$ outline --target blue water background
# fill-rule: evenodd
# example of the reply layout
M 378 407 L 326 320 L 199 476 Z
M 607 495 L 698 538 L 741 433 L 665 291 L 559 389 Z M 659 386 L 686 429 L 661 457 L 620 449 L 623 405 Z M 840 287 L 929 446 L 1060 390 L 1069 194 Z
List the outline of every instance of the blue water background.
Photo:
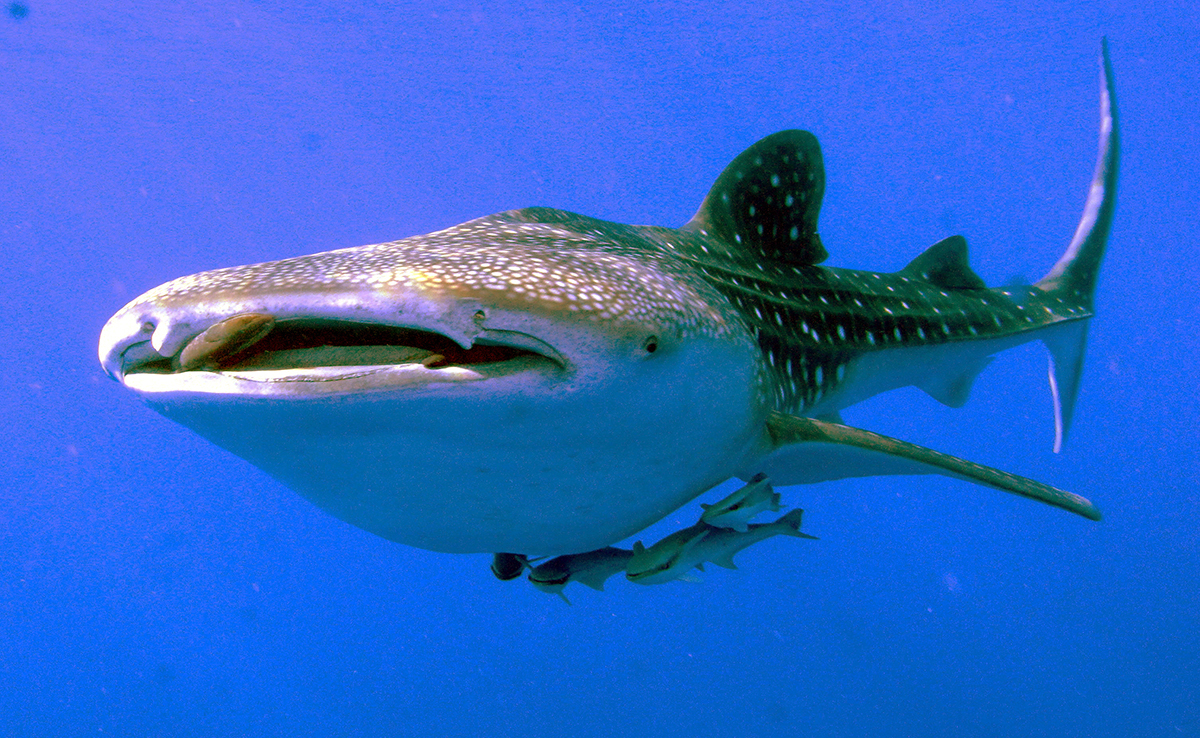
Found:
M 518 3 L 146 2 L 23 0 L 0 13 L 0 404 L 0 736 L 435 736 L 1200 736 L 1200 361 L 1198 280 L 1200 15 L 1191 1 L 911 3 Z M 1120 196 L 1073 434 L 1063 455 L 1051 454 L 1052 415 L 1040 345 L 1007 352 L 986 371 L 965 409 L 948 410 L 913 389 L 891 393 L 847 412 L 849 421 L 1081 492 L 1106 512 L 1099 525 L 1008 495 L 942 478 L 874 479 L 783 490 L 819 541 L 773 540 L 740 555 L 741 571 L 710 570 L 701 582 L 642 588 L 614 579 L 602 594 L 572 584 L 572 607 L 521 582 L 496 582 L 484 556 L 440 555 L 389 543 L 327 516 L 258 471 L 150 411 L 99 370 L 94 348 L 104 320 L 145 288 L 200 270 L 394 239 L 514 207 L 545 204 L 617 221 L 677 225 L 688 219 L 725 163 L 757 138 L 783 128 L 809 128 L 822 140 L 829 180 L 820 229 L 833 265 L 893 271 L 942 236 L 966 234 L 976 269 L 990 283 L 1041 276 L 1064 249 L 1080 214 L 1096 151 L 1099 37 L 1110 36 L 1125 133 Z M 694 521 L 694 504 L 646 536 Z

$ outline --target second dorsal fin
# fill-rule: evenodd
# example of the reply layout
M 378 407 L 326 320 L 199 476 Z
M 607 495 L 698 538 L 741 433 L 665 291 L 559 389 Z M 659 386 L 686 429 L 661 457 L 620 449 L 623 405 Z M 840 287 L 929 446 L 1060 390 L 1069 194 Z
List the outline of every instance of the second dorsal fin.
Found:
M 944 289 L 986 289 L 986 283 L 968 266 L 967 243 L 963 236 L 955 235 L 944 239 L 936 243 L 910 262 L 900 273 L 904 276 L 929 282 Z
M 785 130 L 771 135 L 757 142 L 733 160 L 718 178 L 695 215 L 683 228 L 702 232 L 770 259 L 800 265 L 820 264 L 828 255 L 817 233 L 817 221 L 824 190 L 823 158 L 816 137 L 807 131 Z

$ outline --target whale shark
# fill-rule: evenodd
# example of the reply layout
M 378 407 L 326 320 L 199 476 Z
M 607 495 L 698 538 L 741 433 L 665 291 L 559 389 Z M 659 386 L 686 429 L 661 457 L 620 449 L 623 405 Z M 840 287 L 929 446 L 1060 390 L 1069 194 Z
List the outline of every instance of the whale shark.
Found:
M 1056 266 L 1034 284 L 990 288 L 970 269 L 964 237 L 946 237 L 894 274 L 829 267 L 817 223 L 826 180 L 817 137 L 801 129 L 777 132 L 752 145 L 726 166 L 692 218 L 679 228 L 618 224 L 543 206 L 511 210 L 402 240 L 196 273 L 153 288 L 116 312 L 100 332 L 99 357 L 104 370 L 156 411 L 244 459 L 338 518 L 395 542 L 440 552 L 555 556 L 599 550 L 627 538 L 732 477 L 748 481 L 763 473 L 778 487 L 842 478 L 900 474 L 942 474 L 1025 496 L 1097 521 L 1101 514 L 1087 499 L 1042 483 L 842 423 L 839 411 L 880 393 L 912 385 L 951 407 L 964 404 L 974 379 L 995 353 L 1037 339 L 1049 348 L 1057 452 L 1071 425 L 1098 275 L 1113 216 L 1118 166 L 1118 127 L 1107 44 L 1101 49 L 1101 148 L 1081 221 Z

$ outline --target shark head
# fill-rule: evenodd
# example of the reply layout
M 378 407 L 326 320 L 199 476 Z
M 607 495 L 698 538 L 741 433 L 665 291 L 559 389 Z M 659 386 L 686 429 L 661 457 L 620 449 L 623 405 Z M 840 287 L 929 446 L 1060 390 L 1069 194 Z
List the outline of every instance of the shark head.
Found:
M 274 341 L 240 351 L 238 359 L 221 362 L 220 370 L 246 364 L 247 355 L 259 358 L 255 366 L 282 369 L 290 363 L 311 364 L 297 382 L 337 381 L 311 354 L 274 354 L 333 345 L 347 348 L 331 359 L 337 365 L 372 364 L 369 346 L 404 345 L 454 356 L 443 363 L 477 368 L 481 377 L 498 375 L 484 366 L 523 356 L 578 380 L 638 370 L 648 359 L 685 354 L 701 340 L 729 335 L 731 317 L 704 287 L 655 255 L 628 248 L 619 239 L 631 228 L 538 208 L 492 215 L 442 231 L 399 241 L 201 273 L 171 281 L 138 297 L 110 319 L 101 333 L 100 358 L 109 375 L 128 384 L 139 375 L 169 376 L 172 388 L 190 385 L 201 376 L 179 371 L 181 353 L 201 332 L 238 316 L 261 314 L 274 318 Z M 402 379 L 377 375 L 367 383 L 381 389 Z M 272 351 L 273 362 L 259 354 Z
M 707 467 L 691 463 L 686 448 L 717 448 L 726 460 L 753 442 L 750 421 L 766 412 L 753 391 L 762 359 L 729 302 L 673 259 L 640 229 L 545 209 L 500 213 L 425 236 L 267 263 L 209 271 L 174 280 L 140 296 L 113 316 L 101 334 L 100 359 L 105 370 L 156 409 L 262 468 L 339 517 L 388 538 L 435 550 L 564 553 L 598 548 L 642 528 L 734 471 L 727 460 Z M 649 480 L 663 495 L 638 494 Z

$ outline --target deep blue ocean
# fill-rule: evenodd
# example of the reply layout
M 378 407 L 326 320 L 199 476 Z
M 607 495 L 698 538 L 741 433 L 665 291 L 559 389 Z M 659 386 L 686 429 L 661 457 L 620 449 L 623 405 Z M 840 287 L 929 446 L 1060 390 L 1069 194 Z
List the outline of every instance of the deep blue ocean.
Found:
M 17 0 L 0 12 L 0 622 L 0 735 L 10 736 L 1200 736 L 1200 303 L 1195 259 L 1200 211 L 1200 15 L 1193 2 L 769 3 L 732 2 L 528 3 L 145 2 Z M 1056 456 L 1045 350 L 1037 342 L 1002 354 L 982 375 L 967 406 L 952 411 L 910 387 L 848 410 L 847 421 L 1085 494 L 1106 513 L 1100 524 L 995 491 L 940 477 L 872 478 L 780 490 L 819 541 L 775 539 L 741 553 L 738 572 L 708 566 L 702 580 L 642 588 L 614 577 L 604 593 L 570 584 L 571 606 L 522 582 L 497 582 L 486 555 L 442 555 L 387 542 L 327 515 L 252 466 L 151 411 L 99 368 L 97 336 L 108 317 L 137 294 L 182 274 L 421 234 L 501 210 L 541 204 L 622 222 L 677 226 L 688 220 L 725 164 L 758 138 L 785 128 L 808 128 L 821 139 L 828 179 L 820 230 L 831 265 L 892 272 L 943 236 L 965 234 L 975 270 L 991 284 L 1040 277 L 1062 253 L 1081 213 L 1097 150 L 1100 37 L 1110 40 L 1123 133 L 1119 197 L 1072 435 Z M 642 536 L 648 541 L 695 520 L 695 503 Z

